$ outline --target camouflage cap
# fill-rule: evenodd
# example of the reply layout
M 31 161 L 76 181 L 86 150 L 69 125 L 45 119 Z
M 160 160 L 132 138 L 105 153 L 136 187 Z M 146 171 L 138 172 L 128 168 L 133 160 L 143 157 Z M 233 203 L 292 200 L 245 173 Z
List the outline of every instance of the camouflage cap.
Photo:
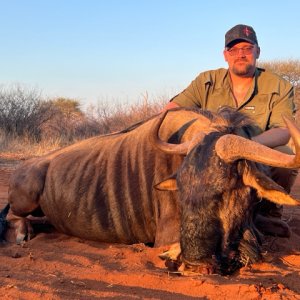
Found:
M 254 30 L 251 26 L 240 24 L 238 24 L 226 32 L 225 37 L 225 47 L 227 47 L 231 44 L 236 41 L 246 41 L 252 44 L 254 44 L 258 45 L 256 34 Z

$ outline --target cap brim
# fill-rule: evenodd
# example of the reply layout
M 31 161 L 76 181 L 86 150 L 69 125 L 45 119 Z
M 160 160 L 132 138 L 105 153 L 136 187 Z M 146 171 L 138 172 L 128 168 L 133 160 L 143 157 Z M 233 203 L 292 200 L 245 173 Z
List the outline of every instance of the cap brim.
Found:
M 252 41 L 254 40 L 243 38 L 237 38 L 239 39 L 234 39 L 229 42 L 225 45 L 225 47 L 229 47 L 233 46 L 238 43 L 241 42 L 248 42 L 252 44 L 253 45 L 257 44 L 254 42 Z

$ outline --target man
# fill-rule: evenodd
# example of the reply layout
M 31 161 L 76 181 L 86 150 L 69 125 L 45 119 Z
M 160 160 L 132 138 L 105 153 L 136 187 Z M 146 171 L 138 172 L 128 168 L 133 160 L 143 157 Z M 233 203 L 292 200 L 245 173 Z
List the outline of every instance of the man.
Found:
M 286 145 L 290 138 L 289 133 L 282 118 L 282 114 L 292 117 L 295 111 L 293 99 L 294 97 L 293 86 L 287 81 L 272 73 L 256 67 L 256 62 L 260 54 L 260 50 L 255 31 L 251 26 L 240 24 L 230 29 L 225 35 L 225 48 L 223 52 L 224 58 L 228 65 L 228 69 L 221 68 L 200 73 L 185 90 L 170 100 L 165 109 L 169 109 L 181 106 L 197 106 L 207 110 L 216 111 L 223 106 L 231 106 L 251 117 L 256 122 L 258 129 L 253 135 L 252 139 L 257 142 L 287 153 L 292 153 L 291 149 Z M 272 178 L 289 192 L 297 174 L 296 170 L 279 169 L 272 169 Z M 280 208 L 276 207 L 269 207 L 267 204 L 267 213 L 280 216 Z

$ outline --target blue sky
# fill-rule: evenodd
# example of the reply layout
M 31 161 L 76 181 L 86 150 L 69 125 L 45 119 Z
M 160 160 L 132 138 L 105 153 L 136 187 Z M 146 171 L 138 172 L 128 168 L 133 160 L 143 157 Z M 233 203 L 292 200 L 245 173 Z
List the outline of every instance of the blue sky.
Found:
M 244 1 L 156 0 L 5 0 L 0 0 L 1 17 L 0 22 L 1 45 L 0 50 L 0 84 L 5 86 L 16 83 L 22 84 L 26 87 L 39 89 L 45 97 L 67 97 L 79 99 L 83 104 L 94 103 L 98 101 L 136 102 L 146 91 L 151 98 L 173 96 L 184 88 L 202 71 L 226 66 L 222 56 L 225 32 L 234 25 L 241 23 L 253 26 L 256 31 L 261 49 L 261 60 L 265 61 L 279 59 L 300 59 L 300 24 L 299 20 L 300 4 L 299 0 L 273 1 Z

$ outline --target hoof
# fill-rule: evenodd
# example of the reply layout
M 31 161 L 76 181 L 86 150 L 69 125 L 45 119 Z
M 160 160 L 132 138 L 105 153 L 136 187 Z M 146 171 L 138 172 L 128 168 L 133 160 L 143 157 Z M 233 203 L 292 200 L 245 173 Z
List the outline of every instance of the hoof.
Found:
M 175 243 L 170 246 L 169 250 L 165 251 L 161 254 L 158 256 L 163 260 L 172 260 L 176 261 L 180 255 L 181 253 L 181 248 L 179 243 Z
M 30 222 L 28 219 L 19 217 L 10 220 L 9 223 L 9 227 L 10 227 L 8 231 L 12 231 L 14 236 L 15 241 L 17 244 L 21 244 L 27 241 L 28 241 L 34 237 L 34 232 Z M 9 239 L 10 241 L 14 238 L 10 236 Z
M 16 236 L 16 244 L 20 245 L 24 243 L 26 240 L 26 234 L 22 233 L 17 233 Z
M 170 249 L 166 251 L 159 255 L 159 258 L 165 261 L 165 265 L 167 268 L 169 272 L 177 272 L 182 263 L 181 260 L 180 255 L 181 257 L 181 251 L 180 244 L 178 243 L 174 243 L 176 244 L 171 245 Z
M 174 261 L 176 260 L 167 259 L 165 262 L 165 266 L 167 267 L 168 271 L 173 272 L 177 272 L 179 269 L 182 263 L 182 262 L 178 260 Z

